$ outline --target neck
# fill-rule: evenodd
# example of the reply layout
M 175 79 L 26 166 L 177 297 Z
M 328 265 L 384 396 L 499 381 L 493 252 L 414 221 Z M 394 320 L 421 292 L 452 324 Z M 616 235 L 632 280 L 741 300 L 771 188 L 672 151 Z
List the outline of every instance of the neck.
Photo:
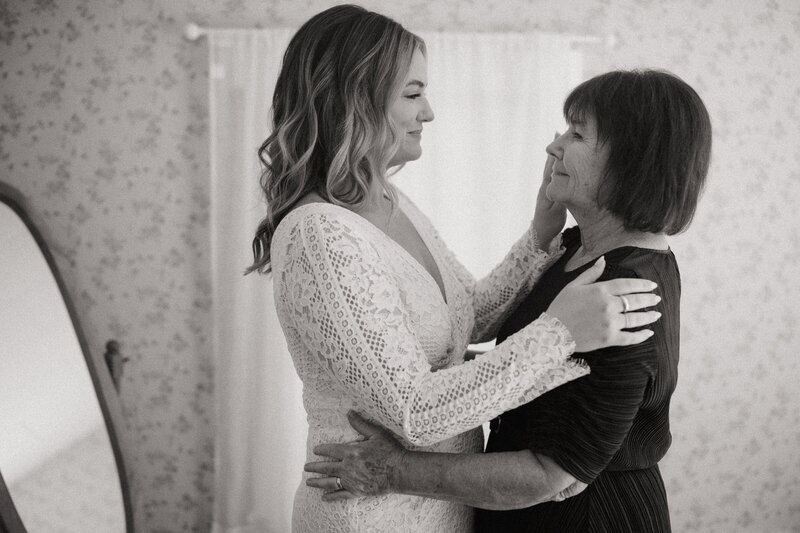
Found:
M 387 228 L 391 220 L 393 211 L 392 206 L 384 190 L 377 181 L 373 181 L 368 191 L 367 196 L 363 204 L 357 208 L 352 210 L 368 220 L 378 227 L 383 229 Z
M 627 230 L 624 226 L 623 221 L 606 210 L 590 214 L 584 213 L 572 213 L 580 229 L 581 237 L 581 246 L 577 254 L 576 260 L 591 260 L 599 257 L 608 251 L 625 246 L 636 246 L 644 248 L 663 249 L 668 248 L 665 237 L 660 234 L 649 233 L 636 230 Z
M 373 180 L 370 186 L 365 204 L 371 208 L 381 210 L 386 209 L 388 202 L 386 195 L 386 193 L 377 180 Z
M 601 254 L 606 251 L 609 244 L 624 240 L 628 235 L 629 232 L 624 228 L 622 221 L 607 211 L 603 211 L 592 216 L 588 216 L 574 215 L 579 227 L 581 231 L 581 238 L 582 250 L 584 255 Z

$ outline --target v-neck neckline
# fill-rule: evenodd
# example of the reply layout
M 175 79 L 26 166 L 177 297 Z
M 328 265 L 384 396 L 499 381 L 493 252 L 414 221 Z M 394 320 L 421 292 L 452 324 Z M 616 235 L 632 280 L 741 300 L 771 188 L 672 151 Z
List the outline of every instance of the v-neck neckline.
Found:
M 310 202 L 297 207 L 288 214 L 287 216 L 313 205 L 331 206 L 336 210 L 340 210 L 352 215 L 364 223 L 374 232 L 384 237 L 392 246 L 396 247 L 405 258 L 407 262 L 409 262 L 430 281 L 444 304 L 448 306 L 447 291 L 447 284 L 443 273 L 436 256 L 434 254 L 428 241 L 418 227 L 414 220 L 403 210 L 402 213 L 406 218 L 427 250 L 430 256 L 442 282 L 441 288 L 433 274 L 427 270 L 423 264 L 419 261 L 403 246 L 371 221 L 355 212 L 341 206 L 328 202 Z M 401 197 L 400 202 L 405 203 L 406 201 Z M 397 209 L 402 209 L 398 203 Z

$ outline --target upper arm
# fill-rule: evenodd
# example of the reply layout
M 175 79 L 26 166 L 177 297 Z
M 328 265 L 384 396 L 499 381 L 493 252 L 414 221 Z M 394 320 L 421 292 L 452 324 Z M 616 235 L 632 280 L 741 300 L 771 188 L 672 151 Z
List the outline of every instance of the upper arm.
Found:
M 308 351 L 317 355 L 324 366 L 361 409 L 396 433 L 403 434 L 406 409 L 413 385 L 419 375 L 429 372 L 430 368 L 423 351 L 409 325 L 409 316 L 396 284 L 372 245 L 358 230 L 342 220 L 319 215 L 307 217 L 301 222 L 292 259 L 285 274 L 290 284 L 285 290 L 293 323 Z
M 524 429 L 531 450 L 553 462 L 576 479 L 588 484 L 601 473 L 620 450 L 642 405 L 645 394 L 653 374 L 653 343 L 649 340 L 635 347 L 616 347 L 595 352 L 590 363 L 592 371 L 589 375 L 569 383 L 536 400 L 527 406 L 536 410 Z
M 532 453 L 535 459 L 544 473 L 552 496 L 556 495 L 578 481 L 573 475 L 568 472 L 552 459 L 544 454 Z
M 527 507 L 551 500 L 578 480 L 574 477 L 550 457 L 527 450 L 494 454 L 508 463 L 509 471 L 504 473 L 508 482 L 505 494 L 499 495 L 498 507 L 512 508 Z
M 576 481 L 569 473 L 548 457 L 533 453 L 529 450 L 465 455 L 453 455 L 449 465 L 446 460 L 450 454 L 435 454 L 445 459 L 440 461 L 446 474 L 442 483 L 441 494 L 451 496 L 463 496 L 455 499 L 484 509 L 505 510 L 525 508 L 544 502 L 553 500 L 556 496 Z M 425 494 L 420 495 L 437 495 L 435 490 Z M 434 473 L 437 468 L 430 468 Z

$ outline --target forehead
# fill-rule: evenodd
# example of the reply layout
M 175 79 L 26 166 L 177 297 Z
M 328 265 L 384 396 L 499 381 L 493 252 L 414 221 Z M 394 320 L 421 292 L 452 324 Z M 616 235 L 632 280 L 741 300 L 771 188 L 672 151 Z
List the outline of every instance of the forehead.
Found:
M 405 77 L 406 82 L 414 81 L 418 81 L 424 84 L 427 84 L 427 60 L 425 56 L 419 48 L 414 51 L 407 75 Z
M 566 118 L 567 123 L 571 126 L 578 127 L 594 131 L 597 131 L 597 122 L 595 117 L 591 112 L 585 111 L 576 111 L 571 113 Z

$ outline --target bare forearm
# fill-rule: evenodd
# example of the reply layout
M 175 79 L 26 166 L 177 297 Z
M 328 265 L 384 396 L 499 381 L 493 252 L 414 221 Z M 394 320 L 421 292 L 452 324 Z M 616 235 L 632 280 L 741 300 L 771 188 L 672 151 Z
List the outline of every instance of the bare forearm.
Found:
M 401 493 L 457 502 L 486 509 L 504 510 L 528 507 L 552 499 L 562 490 L 569 486 L 574 479 L 547 458 L 536 455 L 527 451 L 481 454 L 460 454 L 407 452 L 393 474 L 390 483 L 393 492 Z

